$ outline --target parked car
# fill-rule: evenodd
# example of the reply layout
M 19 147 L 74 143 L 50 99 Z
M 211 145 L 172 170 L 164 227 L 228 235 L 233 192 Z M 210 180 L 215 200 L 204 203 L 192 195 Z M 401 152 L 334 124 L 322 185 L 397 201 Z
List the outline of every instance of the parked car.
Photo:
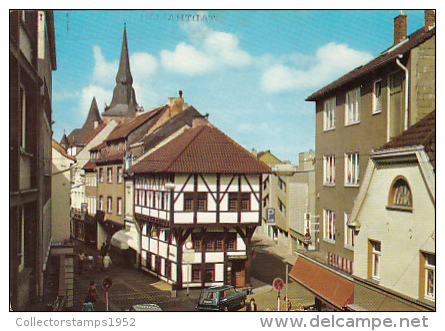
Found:
M 162 309 L 156 304 L 135 304 L 129 309 L 126 310 L 132 312 L 134 311 L 137 312 L 158 311 L 162 311 Z
M 234 309 L 238 309 L 244 306 L 246 301 L 247 294 L 245 291 L 237 290 L 232 286 L 228 285 L 224 286 L 205 288 L 201 293 L 197 303 L 196 309 L 201 310 L 224 311 L 228 311 Z

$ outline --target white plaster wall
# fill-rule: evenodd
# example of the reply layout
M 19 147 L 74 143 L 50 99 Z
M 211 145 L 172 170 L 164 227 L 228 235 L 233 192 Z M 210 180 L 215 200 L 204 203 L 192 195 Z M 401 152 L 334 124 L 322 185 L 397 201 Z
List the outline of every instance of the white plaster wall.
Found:
M 207 252 L 205 257 L 206 263 L 211 263 L 224 262 L 224 253 L 222 252 Z
M 429 195 L 419 167 L 415 164 L 405 165 L 392 165 L 378 166 L 374 172 L 364 203 L 358 217 L 361 224 L 360 232 L 355 239 L 354 275 L 367 279 L 368 267 L 368 239 L 373 239 L 381 242 L 381 256 L 380 285 L 387 287 L 413 298 L 418 298 L 419 276 L 419 251 L 424 250 L 430 252 L 435 252 L 435 242 L 431 236 L 435 230 L 435 206 Z M 408 181 L 412 191 L 413 203 L 413 213 L 386 209 L 390 187 L 394 179 L 402 174 Z

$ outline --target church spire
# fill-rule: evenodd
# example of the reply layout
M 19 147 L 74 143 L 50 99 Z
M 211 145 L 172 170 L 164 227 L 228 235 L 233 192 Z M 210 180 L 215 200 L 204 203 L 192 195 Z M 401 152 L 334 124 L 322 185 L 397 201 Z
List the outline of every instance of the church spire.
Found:
M 130 69 L 130 65 L 126 29 L 126 24 L 124 24 L 124 29 L 121 53 L 118 71 L 116 77 L 116 85 L 114 89 L 111 104 L 105 108 L 105 110 L 103 114 L 104 118 L 109 116 L 118 117 L 134 117 L 139 110 L 135 95 L 135 92 L 132 86 L 133 80 Z

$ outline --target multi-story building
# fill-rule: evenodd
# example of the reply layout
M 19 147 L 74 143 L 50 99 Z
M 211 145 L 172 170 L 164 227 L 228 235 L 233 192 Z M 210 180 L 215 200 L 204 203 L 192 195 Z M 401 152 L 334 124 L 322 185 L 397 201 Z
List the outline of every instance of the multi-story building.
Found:
M 180 135 L 144 158 L 128 169 L 128 173 L 134 181 L 134 216 L 141 231 L 141 268 L 172 284 L 175 289 L 227 284 L 243 287 L 250 285 L 250 271 L 252 256 L 252 236 L 262 217 L 262 175 L 271 169 L 221 132 L 202 119 L 198 119 L 191 129 L 186 130 Z
M 394 19 L 394 44 L 368 63 L 355 69 L 309 96 L 306 101 L 316 101 L 316 216 L 320 222 L 320 235 L 319 250 L 326 252 L 326 263 L 352 273 L 354 252 L 353 241 L 354 231 L 346 225 L 350 215 L 363 178 L 365 168 L 372 150 L 378 148 L 435 109 L 435 11 L 425 10 L 425 25 L 407 37 L 407 17 L 402 14 Z
M 304 152 L 299 154 L 299 162 L 298 167 L 286 162 L 280 160 L 268 151 L 257 153 L 257 158 L 271 167 L 273 173 L 264 175 L 263 182 L 263 222 L 257 231 L 267 235 L 275 240 L 281 245 L 287 246 L 291 251 L 298 246 L 304 246 L 313 248 L 315 244 L 316 225 L 314 220 L 315 210 L 315 197 L 314 193 L 315 187 L 314 153 Z
M 9 90 L 9 128 L 10 210 L 9 238 L 10 256 L 10 301 L 12 310 L 30 310 L 30 304 L 43 295 L 44 277 L 51 245 L 51 156 L 52 146 L 51 142 L 52 128 L 51 106 L 52 100 L 52 71 L 57 69 L 56 62 L 54 20 L 53 12 L 48 10 L 15 10 L 10 12 L 9 65 L 10 69 Z
M 406 131 L 371 153 L 363 182 L 348 224 L 353 227 L 357 233 L 354 244 L 354 304 L 348 308 L 352 310 L 393 311 L 416 311 L 435 310 L 436 277 L 435 268 L 435 248 L 436 244 L 435 213 L 435 137 L 436 131 L 435 110 Z

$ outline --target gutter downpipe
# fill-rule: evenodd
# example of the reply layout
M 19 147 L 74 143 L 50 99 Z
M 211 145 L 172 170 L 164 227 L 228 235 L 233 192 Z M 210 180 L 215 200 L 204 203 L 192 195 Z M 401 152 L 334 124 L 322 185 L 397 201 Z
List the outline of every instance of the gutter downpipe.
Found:
M 405 98 L 405 113 L 404 130 L 407 130 L 409 125 L 408 117 L 409 113 L 408 108 L 408 100 L 409 76 L 409 72 L 407 68 L 401 63 L 399 59 L 403 58 L 403 54 L 399 54 L 397 58 L 396 59 L 396 63 L 405 73 L 405 92 L 404 90 Z

